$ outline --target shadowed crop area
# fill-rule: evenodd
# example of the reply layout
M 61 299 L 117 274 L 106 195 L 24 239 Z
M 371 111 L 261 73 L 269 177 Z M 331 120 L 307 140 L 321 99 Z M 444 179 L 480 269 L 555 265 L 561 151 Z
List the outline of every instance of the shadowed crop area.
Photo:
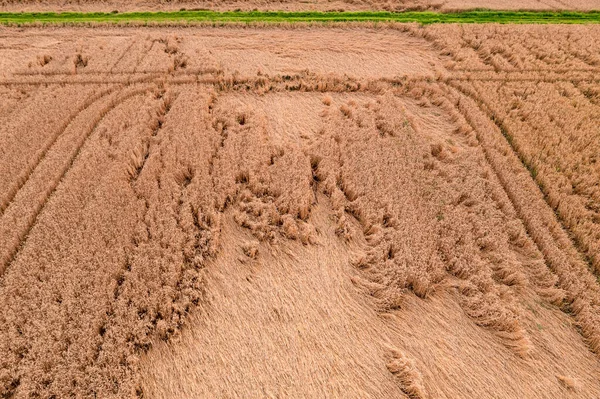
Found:
M 600 398 L 600 164 L 597 159 L 600 146 L 600 25 L 425 24 L 405 24 L 321 24 L 193 26 L 60 26 L 0 27 L 0 379 L 1 398 L 448 398 Z M 369 16 L 505 18 L 516 13 L 354 13 Z M 243 16 L 317 18 L 352 14 L 196 13 L 167 15 Z M 121 14 L 42 14 L 51 18 L 128 18 Z M 547 19 L 577 15 L 529 13 Z
M 197 11 L 174 11 L 109 13 L 97 12 L 82 13 L 78 12 L 38 12 L 0 13 L 0 24 L 24 24 L 37 23 L 50 24 L 99 23 L 165 23 L 178 22 L 182 23 L 203 22 L 225 23 L 236 22 L 243 23 L 324 22 L 414 22 L 422 24 L 445 23 L 489 23 L 512 24 L 583 24 L 600 22 L 600 11 L 579 12 L 575 11 L 513 11 L 479 10 L 456 12 L 411 11 L 400 12 L 378 11 L 331 11 L 327 12 L 317 11 L 222 11 L 201 10 Z

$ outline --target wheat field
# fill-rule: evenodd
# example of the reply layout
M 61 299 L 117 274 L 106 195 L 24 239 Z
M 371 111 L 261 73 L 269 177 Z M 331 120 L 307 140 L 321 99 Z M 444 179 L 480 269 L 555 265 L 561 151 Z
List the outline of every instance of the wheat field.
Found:
M 544 26 L 368 24 L 198 27 L 0 27 L 0 398 L 589 398 L 600 397 L 600 237 L 599 100 L 599 26 Z
M 138 11 L 142 10 L 153 11 L 174 11 L 183 9 L 192 10 L 246 10 L 325 11 L 362 11 L 381 10 L 398 12 L 407 11 L 448 11 L 481 9 L 504 10 L 542 10 L 546 11 L 567 10 L 579 10 L 583 11 L 598 10 L 600 6 L 596 0 L 440 0 L 316 0 L 308 1 L 286 0 L 131 0 L 127 1 L 119 0 L 3 0 L 0 4 L 0 10 L 9 12 L 32 11 L 83 11 L 87 12 Z
M 87 12 L 138 11 L 174 11 L 183 9 L 192 10 L 217 10 L 221 11 L 242 10 L 246 11 L 255 10 L 316 11 L 364 11 L 381 10 L 398 12 L 407 11 L 447 11 L 482 9 L 503 10 L 535 10 L 539 11 L 578 10 L 583 11 L 598 10 L 600 6 L 596 0 L 439 0 L 316 0 L 308 1 L 286 0 L 128 0 L 4 0 L 0 4 L 0 10 L 9 12 L 32 11 L 83 11 Z

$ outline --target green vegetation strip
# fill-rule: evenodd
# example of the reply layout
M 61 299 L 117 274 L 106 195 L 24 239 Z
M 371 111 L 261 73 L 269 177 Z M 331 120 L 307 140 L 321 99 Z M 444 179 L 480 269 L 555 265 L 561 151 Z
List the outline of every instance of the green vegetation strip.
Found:
M 54 13 L 0 13 L 0 23 L 17 25 L 34 23 L 63 24 L 92 23 L 122 23 L 134 22 L 138 23 L 201 22 L 212 22 L 216 23 L 239 22 L 243 23 L 258 22 L 278 23 L 283 22 L 351 22 L 355 21 L 382 22 L 415 22 L 423 24 L 442 23 L 477 23 L 528 24 L 567 24 L 600 23 L 600 11 L 582 12 L 567 11 L 563 12 L 505 11 L 482 10 L 446 13 L 422 11 L 402 12 L 282 12 L 256 11 L 236 11 L 222 12 L 202 10 L 192 11 L 182 11 L 169 12 L 83 13 L 74 12 Z

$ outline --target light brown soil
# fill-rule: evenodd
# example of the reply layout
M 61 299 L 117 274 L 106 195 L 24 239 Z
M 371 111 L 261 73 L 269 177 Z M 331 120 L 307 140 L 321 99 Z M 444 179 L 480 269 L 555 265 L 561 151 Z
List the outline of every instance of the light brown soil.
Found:
M 347 27 L 44 29 L 0 29 L 0 122 L 0 397 L 228 397 L 591 398 L 600 396 L 600 288 L 593 267 L 593 214 L 572 212 L 583 196 L 591 209 L 599 204 L 593 154 L 595 124 L 597 80 L 593 39 L 600 31 L 598 27 L 427 27 L 397 25 L 375 28 Z M 535 130 L 551 111 L 556 112 L 548 131 Z M 583 182 L 565 196 L 563 179 Z M 518 90 L 528 94 L 512 109 Z M 522 41 L 537 34 L 539 46 Z M 565 118 L 574 118 L 576 127 L 566 127 Z M 540 58 L 541 51 L 550 49 L 553 56 Z M 559 138 L 566 132 L 572 140 L 567 144 Z M 555 38 L 542 45 L 544 34 Z
M 0 3 L 0 10 L 12 12 L 25 11 L 50 11 L 111 12 L 116 10 L 121 12 L 134 11 L 185 10 L 204 9 L 223 11 L 240 10 L 323 11 L 353 11 L 376 10 L 396 11 L 415 10 L 447 11 L 476 9 L 519 10 L 595 10 L 600 7 L 595 0 L 447 0 L 317 0 L 308 1 L 288 0 L 137 0 L 130 1 L 114 0 L 90 0 L 86 1 L 72 0 L 5 0 Z

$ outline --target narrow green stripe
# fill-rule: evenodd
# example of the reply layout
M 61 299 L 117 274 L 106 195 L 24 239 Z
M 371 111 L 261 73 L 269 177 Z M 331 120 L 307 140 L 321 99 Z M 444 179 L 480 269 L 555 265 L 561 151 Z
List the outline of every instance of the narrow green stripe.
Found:
M 151 12 L 106 13 L 81 13 L 75 12 L 53 13 L 12 13 L 0 12 L 0 24 L 55 23 L 84 23 L 93 22 L 108 23 L 140 22 L 192 22 L 196 21 L 213 22 L 349 22 L 356 21 L 389 22 L 415 22 L 423 24 L 440 23 L 467 23 L 568 24 L 600 23 L 600 11 L 580 12 L 572 11 L 552 12 L 479 10 L 449 13 L 429 12 L 359 12 L 300 12 L 238 11 L 219 12 L 202 10 L 198 11 Z

